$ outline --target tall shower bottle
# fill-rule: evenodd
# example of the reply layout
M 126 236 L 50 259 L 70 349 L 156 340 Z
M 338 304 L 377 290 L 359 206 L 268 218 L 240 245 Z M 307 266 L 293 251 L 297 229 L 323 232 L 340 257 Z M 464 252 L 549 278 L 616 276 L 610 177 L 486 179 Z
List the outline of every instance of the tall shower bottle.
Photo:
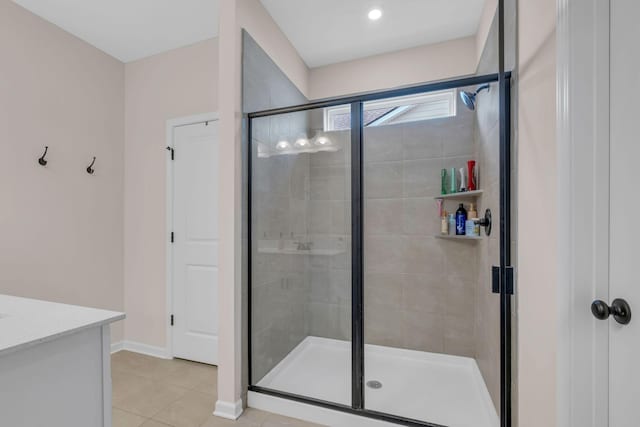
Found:
M 446 169 L 442 169 L 441 172 L 441 195 L 446 195 L 447 193 L 447 171 Z
M 467 212 L 465 209 L 463 204 L 461 203 L 456 213 L 456 235 L 462 236 L 466 234 L 466 230 Z
M 451 168 L 450 171 L 450 184 L 449 193 L 452 194 L 457 192 L 456 177 L 457 173 L 455 168 Z
M 467 181 L 467 190 L 470 191 L 474 191 L 477 189 L 476 178 L 476 172 L 475 167 L 476 163 L 475 160 L 469 160 L 467 163 L 468 172 Z

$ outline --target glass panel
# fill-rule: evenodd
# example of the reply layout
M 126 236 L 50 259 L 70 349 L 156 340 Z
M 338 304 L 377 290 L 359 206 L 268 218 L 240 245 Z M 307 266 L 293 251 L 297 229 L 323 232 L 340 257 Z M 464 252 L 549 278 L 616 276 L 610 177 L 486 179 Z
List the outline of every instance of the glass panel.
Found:
M 351 405 L 351 298 L 350 129 L 324 131 L 325 109 L 312 110 L 254 119 L 252 123 L 252 186 L 251 205 L 252 211 L 251 305 L 252 384 L 275 390 L 345 405 Z
M 492 255 L 499 250 L 498 233 L 495 226 L 490 238 L 472 222 L 458 221 L 459 228 L 449 222 L 448 212 L 455 217 L 461 203 L 468 220 L 481 217 L 485 208 L 491 208 L 494 219 L 499 216 L 498 85 L 493 84 L 454 89 L 455 114 L 437 118 L 405 121 L 401 116 L 385 126 L 365 126 L 363 135 L 364 187 L 364 281 L 365 403 L 367 409 L 421 421 L 453 426 L 493 427 L 499 424 L 495 404 L 499 397 L 499 351 L 500 347 L 499 298 L 491 293 L 490 265 L 497 262 Z M 469 181 L 469 166 L 473 171 Z

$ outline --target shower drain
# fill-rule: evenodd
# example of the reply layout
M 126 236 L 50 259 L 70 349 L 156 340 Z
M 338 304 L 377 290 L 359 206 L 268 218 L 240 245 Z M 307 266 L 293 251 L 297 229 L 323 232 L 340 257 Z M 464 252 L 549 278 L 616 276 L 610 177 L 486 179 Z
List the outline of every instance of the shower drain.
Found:
M 379 381 L 375 380 L 371 380 L 366 383 L 366 385 L 370 388 L 374 389 L 378 389 L 382 388 L 382 383 Z

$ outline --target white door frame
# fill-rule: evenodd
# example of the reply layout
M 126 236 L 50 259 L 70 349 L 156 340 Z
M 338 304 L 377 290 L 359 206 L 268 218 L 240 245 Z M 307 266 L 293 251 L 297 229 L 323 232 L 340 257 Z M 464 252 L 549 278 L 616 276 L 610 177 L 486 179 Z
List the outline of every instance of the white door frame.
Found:
M 558 0 L 557 43 L 557 138 L 558 196 L 556 213 L 558 220 L 557 345 L 557 427 L 599 427 L 608 425 L 608 373 L 596 368 L 608 365 L 608 343 L 594 346 L 595 337 L 606 333 L 601 328 L 608 328 L 606 322 L 596 322 L 591 315 L 589 305 L 596 295 L 608 301 L 609 205 L 609 14 L 610 0 Z
M 174 175 L 174 165 L 170 153 L 168 153 L 166 163 L 166 248 L 166 350 L 168 358 L 174 358 L 173 341 L 173 329 L 170 323 L 170 317 L 173 312 L 173 246 L 169 236 L 173 229 Z M 166 147 L 174 148 L 174 131 L 176 127 L 220 120 L 217 112 L 199 114 L 171 119 L 166 121 Z M 217 306 L 214 310 L 218 310 Z

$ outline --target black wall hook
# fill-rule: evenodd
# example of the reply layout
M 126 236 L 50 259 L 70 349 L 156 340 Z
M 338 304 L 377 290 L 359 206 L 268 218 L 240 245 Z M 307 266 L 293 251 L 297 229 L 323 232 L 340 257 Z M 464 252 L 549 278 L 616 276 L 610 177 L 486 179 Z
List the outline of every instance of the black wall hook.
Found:
M 94 163 L 95 165 L 96 157 L 94 156 L 92 161 L 90 165 L 86 168 L 87 173 L 92 174 L 95 172 L 95 169 L 93 169 Z
M 46 156 L 48 150 L 48 146 L 45 146 L 45 150 L 42 156 L 38 159 L 38 163 L 43 166 L 46 166 L 47 164 L 47 160 L 45 160 L 45 156 Z

